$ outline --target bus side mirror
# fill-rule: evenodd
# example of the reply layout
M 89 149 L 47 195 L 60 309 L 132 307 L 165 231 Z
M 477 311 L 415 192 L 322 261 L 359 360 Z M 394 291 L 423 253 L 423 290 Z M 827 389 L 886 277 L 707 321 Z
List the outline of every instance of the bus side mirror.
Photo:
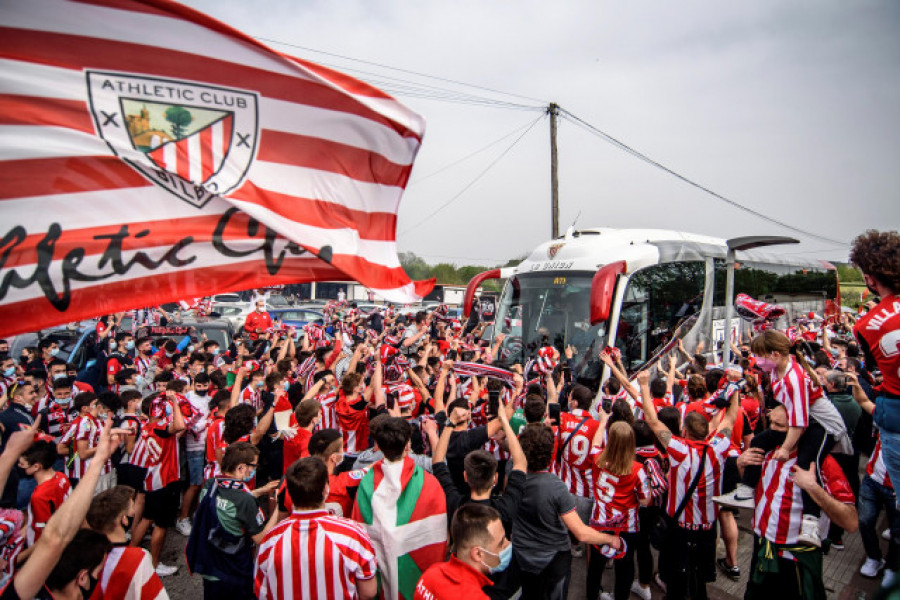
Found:
M 592 279 L 590 298 L 590 320 L 592 326 L 609 319 L 618 276 L 626 272 L 627 266 L 625 261 L 617 261 L 608 264 L 599 269 Z
M 501 269 L 493 269 L 478 274 L 473 277 L 468 284 L 465 291 L 463 305 L 463 315 L 466 319 L 469 317 L 476 291 L 483 281 L 491 279 L 497 279 L 501 277 Z

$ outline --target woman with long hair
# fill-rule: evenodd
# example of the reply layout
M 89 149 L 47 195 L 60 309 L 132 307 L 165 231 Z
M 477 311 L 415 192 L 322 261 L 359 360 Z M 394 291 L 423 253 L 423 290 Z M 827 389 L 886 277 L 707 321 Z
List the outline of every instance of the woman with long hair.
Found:
M 636 461 L 636 446 L 634 429 L 629 423 L 621 421 L 613 423 L 608 429 L 606 447 L 599 453 L 600 429 L 595 437 L 594 450 L 597 469 L 594 479 L 594 504 L 590 525 L 598 531 L 620 535 L 626 544 L 626 552 L 615 561 L 615 595 L 603 594 L 602 599 L 624 600 L 629 597 L 635 574 L 634 551 L 637 546 L 637 533 L 639 529 L 638 507 L 650 504 L 651 494 L 648 477 L 642 464 Z M 595 600 L 602 589 L 601 580 L 607 559 L 597 547 L 591 545 L 587 576 L 587 598 Z

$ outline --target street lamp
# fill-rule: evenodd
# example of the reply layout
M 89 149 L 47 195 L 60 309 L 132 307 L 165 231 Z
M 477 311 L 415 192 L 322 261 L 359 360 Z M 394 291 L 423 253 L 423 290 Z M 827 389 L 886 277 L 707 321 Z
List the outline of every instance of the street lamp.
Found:
M 725 334 L 723 360 L 725 370 L 730 366 L 731 358 L 732 316 L 734 312 L 734 273 L 736 252 L 763 247 L 786 244 L 796 244 L 800 241 L 791 237 L 773 236 L 748 236 L 744 237 L 733 238 L 726 241 L 727 249 L 726 261 L 727 267 L 726 279 Z

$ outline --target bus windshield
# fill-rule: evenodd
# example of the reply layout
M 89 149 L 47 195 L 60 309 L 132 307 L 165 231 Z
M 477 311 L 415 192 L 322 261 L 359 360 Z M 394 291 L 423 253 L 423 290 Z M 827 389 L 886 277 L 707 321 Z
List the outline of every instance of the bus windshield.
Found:
M 593 273 L 565 271 L 515 275 L 508 280 L 501 296 L 495 322 L 494 336 L 502 332 L 504 338 L 497 361 L 505 367 L 517 363 L 523 364 L 534 356 L 539 348 L 548 344 L 556 347 L 562 355 L 567 345 L 574 347 L 576 367 L 573 377 L 589 380 L 599 380 L 602 366 L 597 357 L 598 350 L 606 345 L 606 323 L 590 326 L 589 308 L 590 292 Z

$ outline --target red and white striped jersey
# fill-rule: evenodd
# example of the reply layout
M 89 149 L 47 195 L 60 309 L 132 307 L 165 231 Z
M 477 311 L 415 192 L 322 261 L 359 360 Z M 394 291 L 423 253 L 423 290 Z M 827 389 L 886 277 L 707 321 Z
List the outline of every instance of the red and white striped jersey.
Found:
M 137 435 L 133 449 L 128 461 L 132 465 L 142 468 L 146 468 L 158 462 L 160 456 L 161 450 L 156 438 L 152 436 L 146 420 L 142 418 L 140 433 Z
M 721 494 L 723 468 L 726 455 L 731 447 L 731 439 L 717 434 L 707 442 L 700 442 L 677 437 L 672 438 L 667 449 L 670 466 L 668 477 L 669 496 L 666 509 L 670 517 L 674 515 L 699 467 L 701 459 L 701 452 L 705 452 L 707 456 L 704 472 L 700 477 L 696 489 L 679 518 L 679 524 L 688 527 L 708 528 L 715 524 L 718 514 L 718 506 L 711 500 L 715 496 Z
M 795 361 L 793 357 L 789 357 L 790 364 L 784 377 L 779 378 L 775 372 L 772 376 L 772 390 L 774 399 L 786 407 L 788 419 L 788 425 L 792 427 L 806 427 L 809 423 L 809 407 L 812 402 L 811 393 L 811 382 L 801 365 Z
M 169 597 L 160 579 L 152 565 L 149 553 L 145 550 L 137 547 L 115 546 L 107 556 L 98 584 L 99 595 L 95 592 L 91 600 L 167 600 Z
M 324 429 L 339 429 L 339 427 L 336 410 L 337 394 L 332 390 L 327 393 L 318 395 L 314 398 L 321 404 L 322 408 L 321 420 L 315 428 L 316 431 Z
M 262 406 L 262 399 L 260 391 L 253 388 L 251 384 L 244 388 L 240 394 L 239 403 L 250 404 L 258 413 Z
M 638 515 L 639 501 L 650 499 L 651 493 L 648 477 L 643 465 L 635 461 L 632 465 L 632 472 L 625 475 L 617 476 L 604 469 L 596 469 L 593 490 L 594 502 L 590 525 L 597 529 L 630 532 L 637 532 L 639 528 Z
M 410 409 L 412 414 L 415 414 L 416 408 L 416 398 L 414 388 L 406 382 L 387 384 L 383 387 L 385 395 L 387 396 L 395 392 L 397 395 L 397 401 L 401 409 Z
M 356 581 L 372 579 L 377 571 L 374 547 L 363 525 L 347 519 L 333 516 L 326 509 L 308 511 L 295 511 L 266 535 L 260 546 L 255 569 L 255 593 L 260 600 L 285 600 L 295 598 L 321 598 L 354 600 L 359 597 L 356 588 Z
M 866 473 L 876 482 L 883 486 L 893 488 L 893 486 L 885 466 L 882 453 L 880 434 L 879 433 L 874 449 L 866 466 Z
M 358 454 L 368 448 L 369 427 L 368 411 L 365 406 L 366 402 L 362 396 L 352 400 L 348 400 L 341 389 L 338 394 L 339 398 L 336 407 L 336 411 L 340 429 L 343 435 L 345 453 L 352 455 Z
M 27 512 L 28 520 L 26 535 L 27 546 L 33 546 L 39 538 L 47 522 L 68 496 L 70 491 L 70 485 L 67 477 L 62 473 L 57 472 L 53 477 L 37 485 L 30 498 Z
M 146 491 L 154 491 L 164 489 L 168 484 L 178 481 L 180 474 L 179 442 L 175 435 L 157 435 L 158 429 L 152 429 L 149 438 L 157 443 L 160 449 L 158 461 L 148 467 L 144 483 Z M 157 422 L 157 426 L 164 430 L 165 425 Z
M 554 466 L 554 471 L 567 486 L 572 494 L 583 497 L 590 497 L 594 490 L 594 475 L 595 467 L 590 457 L 592 441 L 600 425 L 597 421 L 590 417 L 587 411 L 580 409 L 574 409 L 568 413 L 560 413 L 560 424 L 556 433 L 558 445 L 563 444 L 568 438 L 569 441 L 562 453 L 561 461 Z M 587 420 L 579 427 L 585 416 Z
M 81 479 L 86 472 L 92 458 L 82 459 L 77 452 L 77 441 L 87 441 L 89 449 L 98 446 L 101 431 L 101 427 L 96 418 L 89 414 L 84 414 L 79 416 L 73 421 L 65 435 L 61 439 L 60 443 L 69 445 L 71 454 L 69 460 L 66 461 L 66 474 L 69 479 Z M 107 459 L 101 473 L 103 475 L 110 473 L 112 469 L 111 462 Z
M 754 532 L 775 544 L 785 545 L 796 544 L 801 528 L 803 510 L 801 492 L 791 476 L 791 469 L 796 463 L 797 457 L 796 452 L 792 453 L 788 460 L 780 461 L 774 459 L 774 452 L 769 452 L 765 458 L 762 467 L 762 475 L 756 489 L 755 496 Z M 839 502 L 854 504 L 854 496 L 844 474 L 833 457 L 829 455 L 821 464 L 820 473 L 824 489 Z

